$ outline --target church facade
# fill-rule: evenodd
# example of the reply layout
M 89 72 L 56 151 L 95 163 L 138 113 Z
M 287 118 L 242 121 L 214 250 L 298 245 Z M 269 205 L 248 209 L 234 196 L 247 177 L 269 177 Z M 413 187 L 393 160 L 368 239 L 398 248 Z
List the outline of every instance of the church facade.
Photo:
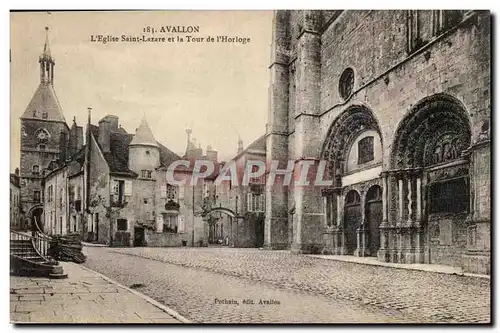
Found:
M 490 13 L 479 11 L 397 11 L 277 11 L 274 18 L 269 111 L 266 137 L 267 161 L 278 160 L 283 170 L 289 161 L 327 161 L 327 175 L 334 185 L 289 188 L 273 184 L 266 185 L 265 248 L 288 249 L 300 253 L 318 253 L 375 257 L 381 261 L 399 263 L 428 263 L 462 267 L 463 271 L 490 274 L 491 204 L 491 151 L 490 136 L 491 96 Z

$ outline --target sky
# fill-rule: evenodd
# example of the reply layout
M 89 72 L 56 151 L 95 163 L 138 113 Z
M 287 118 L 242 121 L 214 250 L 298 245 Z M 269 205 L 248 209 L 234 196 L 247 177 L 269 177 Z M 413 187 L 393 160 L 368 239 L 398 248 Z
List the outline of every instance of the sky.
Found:
M 92 106 L 92 124 L 108 114 L 118 115 L 120 124 L 130 133 L 134 133 L 141 120 L 145 116 L 157 140 L 178 154 L 183 154 L 186 146 L 186 128 L 192 128 L 192 136 L 205 150 L 208 145 L 218 151 L 221 160 L 231 159 L 236 154 L 238 135 L 242 138 L 245 147 L 264 133 L 267 117 L 272 11 L 151 11 L 147 12 L 65 12 L 11 13 L 11 171 L 19 165 L 20 117 L 25 110 L 39 83 L 39 68 L 38 59 L 45 42 L 45 26 L 49 27 L 50 50 L 55 60 L 54 87 L 69 127 L 76 116 L 77 125 L 85 125 L 87 118 L 87 108 Z M 179 43 L 104 43 L 91 42 L 91 35 L 140 36 L 148 26 L 159 30 L 163 26 L 180 26 L 199 26 L 197 37 L 219 36 L 250 38 L 249 43 Z M 173 37 L 187 35 L 157 32 L 145 36 L 160 37 Z

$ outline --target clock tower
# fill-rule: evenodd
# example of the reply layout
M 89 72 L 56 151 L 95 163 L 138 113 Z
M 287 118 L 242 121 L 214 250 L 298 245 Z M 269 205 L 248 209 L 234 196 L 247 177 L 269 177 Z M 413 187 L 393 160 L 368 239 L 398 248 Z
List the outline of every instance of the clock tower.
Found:
M 20 163 L 21 203 L 27 218 L 38 221 L 42 229 L 43 217 L 43 186 L 42 181 L 45 174 L 59 164 L 63 164 L 68 156 L 69 129 L 54 89 L 54 80 L 55 60 L 50 51 L 49 42 L 49 30 L 46 26 L 46 38 L 43 51 L 39 57 L 40 79 L 39 85 L 21 118 Z

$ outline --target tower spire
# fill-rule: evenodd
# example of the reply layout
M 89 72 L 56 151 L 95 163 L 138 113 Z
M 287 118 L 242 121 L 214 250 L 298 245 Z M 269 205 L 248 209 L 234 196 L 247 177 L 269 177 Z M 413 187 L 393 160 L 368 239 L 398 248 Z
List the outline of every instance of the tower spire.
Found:
M 41 83 L 48 84 L 53 84 L 54 76 L 54 67 L 55 63 L 54 59 L 51 54 L 49 40 L 49 27 L 45 27 L 46 33 L 46 37 L 44 46 L 43 51 L 39 58 L 40 68 L 40 77 Z

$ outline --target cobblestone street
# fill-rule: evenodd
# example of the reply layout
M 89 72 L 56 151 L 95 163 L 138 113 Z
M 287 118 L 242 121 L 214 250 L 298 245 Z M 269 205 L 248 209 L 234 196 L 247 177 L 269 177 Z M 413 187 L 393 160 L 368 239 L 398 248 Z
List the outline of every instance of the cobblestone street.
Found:
M 88 256 L 87 266 L 127 286 L 138 285 L 137 290 L 170 307 L 193 322 L 219 323 L 306 322 L 311 323 L 346 322 L 434 322 L 478 322 L 485 323 L 490 321 L 490 280 L 478 278 L 365 265 L 294 255 L 286 251 L 264 251 L 255 249 L 200 248 L 116 248 L 86 247 L 85 251 Z M 217 300 L 237 300 L 240 305 L 224 304 L 215 304 Z M 260 299 L 277 301 L 281 304 L 258 305 Z M 244 299 L 252 299 L 255 304 L 243 304 Z

